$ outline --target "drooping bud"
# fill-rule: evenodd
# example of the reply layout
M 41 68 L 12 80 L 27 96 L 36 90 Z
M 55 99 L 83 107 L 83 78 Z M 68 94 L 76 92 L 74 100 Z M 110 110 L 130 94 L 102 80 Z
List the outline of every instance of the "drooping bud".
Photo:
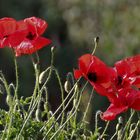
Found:
M 79 84 L 76 84 L 74 90 L 74 92 L 77 92 L 79 88 L 78 85 Z
M 55 46 L 52 46 L 51 48 L 51 52 L 54 52 L 55 48 Z
M 39 76 L 39 84 L 41 84 L 45 81 L 48 76 L 48 71 L 50 68 L 49 66 L 45 71 L 41 72 L 41 74 Z
M 6 102 L 9 107 L 11 106 L 13 99 L 13 98 L 9 93 L 6 98 Z
M 71 83 L 68 81 L 66 81 L 64 85 L 64 88 L 67 93 L 69 93 L 71 89 Z
M 39 76 L 39 84 L 43 83 L 45 75 L 45 71 L 43 71 Z
M 39 108 L 38 107 L 35 113 L 35 116 L 37 121 L 41 121 L 41 112 Z

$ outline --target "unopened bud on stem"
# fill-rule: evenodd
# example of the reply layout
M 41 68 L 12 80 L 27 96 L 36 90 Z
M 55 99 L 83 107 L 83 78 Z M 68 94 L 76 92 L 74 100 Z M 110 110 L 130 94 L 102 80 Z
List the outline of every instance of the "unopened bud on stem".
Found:
M 67 93 L 69 93 L 71 89 L 71 83 L 68 81 L 66 81 L 64 85 L 64 88 Z

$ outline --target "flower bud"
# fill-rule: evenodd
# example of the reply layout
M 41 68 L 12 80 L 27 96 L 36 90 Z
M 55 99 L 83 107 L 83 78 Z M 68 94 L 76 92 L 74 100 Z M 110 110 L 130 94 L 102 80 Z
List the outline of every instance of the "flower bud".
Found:
M 41 121 L 41 112 L 39 108 L 38 107 L 35 113 L 35 116 L 37 121 Z
M 123 125 L 123 119 L 121 115 L 118 119 L 118 121 L 119 125 Z
M 77 92 L 79 87 L 78 88 L 78 84 L 76 84 L 74 90 L 74 92 Z
M 51 52 L 54 52 L 55 48 L 55 46 L 52 46 L 51 48 Z
M 67 93 L 69 93 L 71 89 L 71 83 L 68 81 L 66 81 L 64 85 L 64 88 Z
M 13 98 L 9 93 L 6 98 L 6 102 L 9 107 L 10 107 L 13 100 Z
M 48 71 L 50 67 L 49 68 L 42 72 L 39 76 L 39 84 L 42 84 L 45 80 L 48 75 Z
M 43 71 L 39 76 L 39 84 L 43 83 L 45 75 L 45 71 Z
M 97 43 L 99 43 L 99 37 L 98 36 L 94 38 L 94 42 Z

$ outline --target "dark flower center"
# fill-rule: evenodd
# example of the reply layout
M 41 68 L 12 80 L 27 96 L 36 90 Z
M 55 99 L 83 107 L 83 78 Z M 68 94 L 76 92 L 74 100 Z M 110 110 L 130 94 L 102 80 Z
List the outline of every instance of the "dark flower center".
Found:
M 123 80 L 121 76 L 118 76 L 117 79 L 117 84 L 120 85 L 122 84 L 122 80 Z
M 95 72 L 93 73 L 88 73 L 87 76 L 90 81 L 95 82 L 97 81 L 97 76 Z
M 33 40 L 34 39 L 36 35 L 31 32 L 30 31 L 26 37 L 27 38 L 30 40 Z
M 4 35 L 6 36 L 3 36 L 3 38 L 8 38 L 8 35 Z

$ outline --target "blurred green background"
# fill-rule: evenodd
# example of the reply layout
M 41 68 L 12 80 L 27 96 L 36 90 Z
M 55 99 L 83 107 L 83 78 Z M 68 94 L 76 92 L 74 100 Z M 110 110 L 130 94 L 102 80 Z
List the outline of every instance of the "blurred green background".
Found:
M 111 0 L 26 0 L 22 1 L 18 0 L 0 0 L 0 18 L 5 17 L 12 17 L 18 20 L 28 17 L 35 16 L 45 19 L 48 22 L 49 26 L 47 30 L 44 35 L 45 36 L 53 40 L 53 45 L 57 46 L 56 47 L 55 54 L 55 64 L 60 74 L 62 82 L 64 83 L 66 79 L 66 75 L 69 71 L 71 72 L 74 70 L 72 69 L 77 67 L 77 60 L 81 55 L 86 53 L 90 53 L 94 47 L 93 42 L 94 37 L 99 36 L 100 38 L 100 42 L 95 54 L 101 59 L 105 61 L 108 65 L 112 66 L 118 60 L 128 56 L 134 55 L 139 53 L 140 41 L 140 28 L 139 24 L 140 20 L 140 0 L 119 0 L 115 1 Z M 30 56 L 23 56 L 18 58 L 17 58 L 19 67 L 20 83 L 20 94 L 23 96 L 30 96 L 32 93 L 34 82 L 35 81 L 33 68 L 30 60 Z M 14 65 L 12 52 L 9 48 L 5 48 L 0 50 L 0 68 L 3 72 L 8 80 L 8 83 L 15 82 L 14 69 Z M 54 76 L 49 85 L 49 99 L 53 110 L 55 110 L 60 103 L 60 92 L 58 88 L 57 90 L 58 85 L 56 80 Z M 105 110 L 109 104 L 105 98 L 96 95 L 93 99 L 92 105 L 87 119 L 92 121 L 95 114 L 97 110 Z M 38 52 L 39 54 L 41 63 L 40 63 L 42 72 L 50 63 L 50 50 L 51 46 L 44 48 Z M 82 109 L 86 106 L 85 104 L 88 99 L 90 94 L 87 89 L 87 93 L 83 95 L 83 100 L 81 106 Z M 0 100 L 3 104 L 3 98 L 0 98 Z

